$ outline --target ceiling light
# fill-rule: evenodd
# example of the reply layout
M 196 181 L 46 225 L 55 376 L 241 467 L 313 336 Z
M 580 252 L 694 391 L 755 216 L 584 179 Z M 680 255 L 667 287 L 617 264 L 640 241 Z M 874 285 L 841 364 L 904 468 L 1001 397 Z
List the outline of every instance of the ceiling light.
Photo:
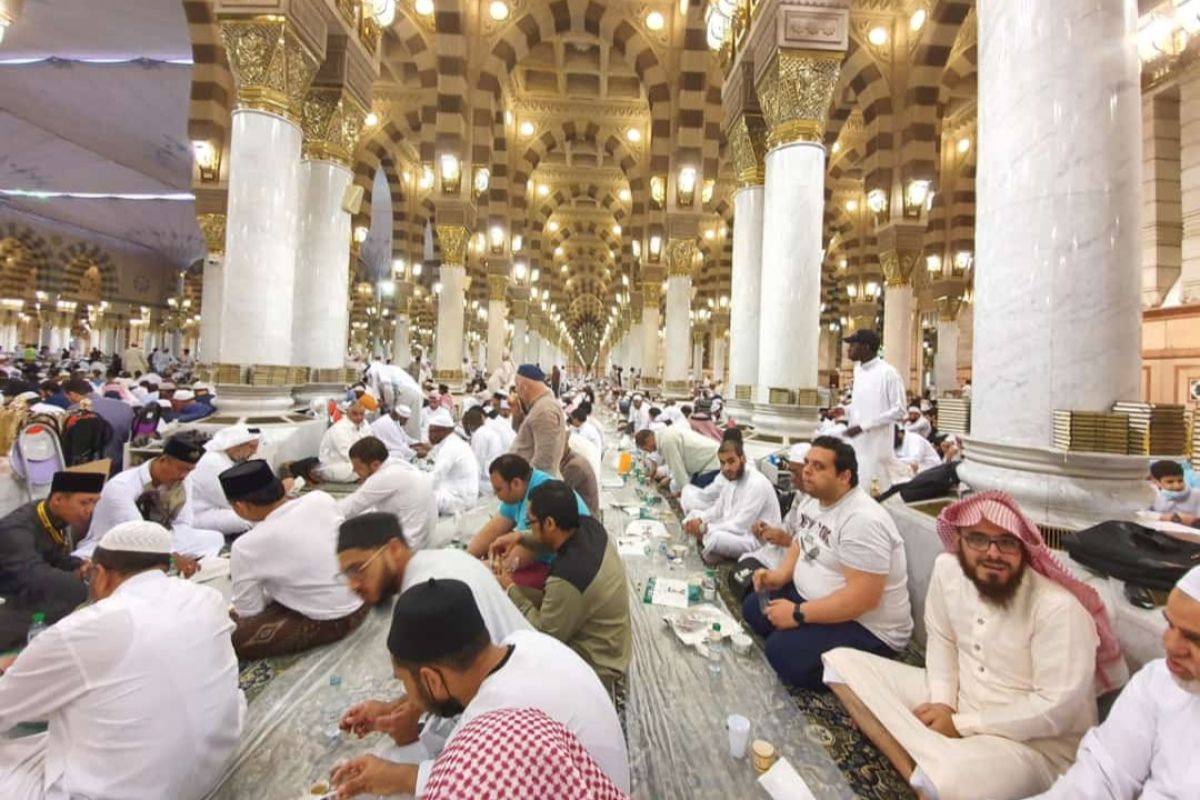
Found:
M 704 238 L 708 240 L 712 240 L 715 238 L 716 234 L 715 230 L 711 229 L 707 229 L 704 234 Z
M 363 124 L 367 127 L 373 127 L 379 124 L 379 116 L 373 111 L 367 114 L 364 118 Z
M 537 186 L 537 195 L 541 197 L 545 197 L 549 195 L 550 189 L 549 185 L 545 184 L 541 184 Z
M 971 141 L 969 137 L 964 137 L 959 139 L 957 146 L 958 153 L 965 153 L 971 148 Z
M 553 252 L 556 257 L 561 257 L 563 254 L 563 249 L 561 245 L 556 246 Z
M 941 272 L 941 257 L 936 254 L 931 254 L 926 257 L 927 269 L 930 273 L 936 273 Z
M 665 24 L 665 19 L 662 13 L 657 11 L 650 11 L 645 18 L 645 23 L 647 28 L 652 31 L 657 31 L 662 30 Z
M 513 120 L 513 115 L 511 110 L 506 110 L 504 113 L 504 119 L 506 125 L 512 124 Z
M 525 120 L 520 123 L 519 132 L 523 137 L 531 137 L 535 131 L 535 126 L 530 120 Z
M 832 147 L 832 153 L 836 154 L 840 151 L 841 147 L 840 141 L 835 141 Z
M 846 211 L 852 213 L 856 212 L 858 208 L 858 204 L 857 200 L 852 199 L 845 201 L 845 207 Z
M 612 233 L 615 235 L 620 236 L 622 232 L 622 227 L 618 224 L 614 224 L 612 227 Z
M 546 226 L 547 230 L 552 233 L 556 232 L 559 228 L 559 224 L 554 220 L 550 220 Z
M 868 40 L 872 45 L 881 46 L 885 44 L 888 40 L 888 30 L 882 26 L 876 26 L 868 31 Z
M 496 21 L 502 21 L 508 18 L 510 12 L 507 4 L 502 0 L 493 0 L 489 7 L 489 13 L 492 19 Z
M 914 32 L 919 31 L 923 26 L 927 17 L 927 11 L 923 8 L 919 8 L 914 11 L 910 17 L 910 30 Z
M 394 23 L 396 15 L 396 0 L 373 0 L 372 14 L 376 22 L 380 27 L 385 28 L 389 27 Z
M 627 188 L 622 188 L 618 194 L 618 198 L 623 202 L 629 202 L 631 198 L 631 191 Z
M 434 0 L 415 0 L 414 5 L 414 9 L 418 15 L 429 17 L 433 15 L 435 10 Z
M 642 137 L 640 129 L 635 128 L 631 128 L 627 130 L 626 135 L 627 140 L 635 143 L 640 141 Z

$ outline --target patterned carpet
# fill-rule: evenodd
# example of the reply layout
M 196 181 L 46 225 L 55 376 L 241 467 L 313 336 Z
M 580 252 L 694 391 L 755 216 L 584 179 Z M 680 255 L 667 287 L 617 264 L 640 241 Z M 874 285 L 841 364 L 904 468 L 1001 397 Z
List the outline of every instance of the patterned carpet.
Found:
M 251 702 L 277 677 L 304 657 L 303 653 L 272 658 L 239 662 L 239 685 L 246 697 L 247 703 Z

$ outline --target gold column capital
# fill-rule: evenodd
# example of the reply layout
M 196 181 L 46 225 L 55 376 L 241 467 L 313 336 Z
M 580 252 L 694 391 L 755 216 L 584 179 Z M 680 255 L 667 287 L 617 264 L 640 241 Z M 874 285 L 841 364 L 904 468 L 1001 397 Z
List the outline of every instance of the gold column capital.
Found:
M 302 157 L 311 160 L 331 160 L 348 167 L 353 165 L 353 152 L 361 132 L 365 111 L 346 89 L 338 87 L 311 87 L 304 96 L 300 119 L 303 136 Z
M 879 259 L 882 271 L 884 273 L 886 286 L 894 288 L 909 285 L 915 268 L 922 254 L 921 250 L 893 249 L 887 249 L 879 252 Z
M 514 320 L 527 318 L 529 302 L 525 299 L 514 299 L 509 300 L 509 308 L 510 312 L 509 316 Z
M 642 292 L 643 310 L 650 308 L 657 309 L 662 297 L 662 286 L 660 280 L 646 280 L 641 283 Z
M 442 257 L 443 264 L 454 266 L 465 266 L 467 246 L 469 242 L 469 230 L 463 225 L 436 225 L 435 229 Z
M 296 121 L 301 120 L 305 95 L 319 67 L 319 57 L 305 45 L 290 20 L 281 16 L 219 18 L 219 23 L 228 61 L 235 80 L 239 108 L 262 110 Z
M 760 186 L 765 183 L 765 157 L 767 150 L 768 127 L 765 120 L 760 114 L 742 113 L 734 120 L 727 133 L 730 155 L 736 171 L 739 187 Z
M 204 213 L 196 215 L 198 224 L 205 241 L 208 253 L 215 256 L 224 254 L 226 234 L 226 215 L 222 213 Z
M 489 299 L 492 301 L 505 301 L 507 290 L 509 283 L 507 275 L 488 274 L 487 278 L 489 289 Z
M 822 142 L 830 106 L 839 75 L 844 53 L 835 51 L 792 49 L 780 48 L 772 54 L 766 67 L 757 80 L 756 86 L 765 119 L 770 131 L 766 141 L 769 149 L 796 142 Z
M 668 241 L 666 256 L 667 256 L 668 276 L 673 277 L 690 277 L 698 250 L 697 243 L 694 238 L 673 238 Z
M 960 296 L 943 296 L 936 299 L 937 308 L 939 321 L 946 322 L 952 322 L 956 321 L 963 305 L 963 298 Z

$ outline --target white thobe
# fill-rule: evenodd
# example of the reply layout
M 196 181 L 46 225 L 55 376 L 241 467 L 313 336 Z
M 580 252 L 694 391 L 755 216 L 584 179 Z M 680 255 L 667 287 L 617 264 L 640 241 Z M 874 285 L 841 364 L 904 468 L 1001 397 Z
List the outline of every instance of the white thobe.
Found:
M 847 409 L 849 425 L 861 427 L 863 432 L 849 440 L 857 454 L 859 484 L 869 490 L 873 480 L 878 479 L 880 492 L 891 486 L 889 464 L 894 458 L 894 426 L 905 418 L 907 411 L 905 385 L 898 372 L 881 358 L 877 357 L 870 361 L 855 365 L 852 401 Z
M 645 429 L 650 429 L 651 422 L 650 413 L 650 407 L 644 400 L 640 408 L 631 403 L 628 418 L 629 422 L 633 424 L 633 430 L 634 434 Z
M 393 513 L 400 521 L 402 533 L 409 547 L 415 550 L 427 546 L 433 538 L 438 516 L 437 503 L 434 494 L 432 476 L 404 461 L 392 460 L 383 465 L 373 474 L 368 476 L 357 491 L 337 501 L 339 514 L 348 519 L 370 511 Z
M 670 405 L 663 408 L 662 412 L 659 418 L 663 423 L 674 425 L 676 424 L 687 425 L 687 419 L 683 414 L 681 408 L 677 405 Z
M 603 435 L 600 429 L 592 420 L 588 419 L 578 426 L 572 426 L 575 433 L 584 437 L 595 444 L 598 450 L 602 453 L 604 446 L 604 440 Z
M 1015 595 L 1005 608 L 984 600 L 952 554 L 943 554 L 936 560 L 926 604 L 927 648 L 925 671 L 858 651 L 839 649 L 826 654 L 827 680 L 848 685 L 912 757 L 943 800 L 1004 800 L 1042 791 L 1071 764 L 1079 739 L 1095 720 L 1094 678 L 1097 637 L 1093 620 L 1081 603 L 1064 588 L 1028 568 Z M 957 710 L 952 719 L 963 739 L 949 739 L 925 727 L 912 713 L 914 707 L 924 703 L 946 704 Z
M 699 519 L 706 525 L 702 540 L 704 557 L 721 557 L 735 559 L 759 547 L 760 543 L 750 530 L 754 523 L 764 521 L 773 527 L 779 527 L 782 523 L 778 499 L 770 480 L 760 472 L 746 468 L 739 480 L 733 481 L 725 480 L 715 501 L 708 509 L 690 513 L 686 519 Z
M 492 490 L 489 471 L 491 463 L 497 458 L 507 452 L 501 433 L 485 423 L 475 430 L 470 437 L 470 447 L 479 466 L 479 494 L 492 495 Z
M 1156 492 L 1156 496 L 1149 510 L 1163 515 L 1172 514 L 1187 514 L 1200 517 L 1200 490 L 1194 489 L 1189 489 L 1184 497 L 1177 499 L 1169 499 L 1164 496 L 1161 491 Z
M 906 432 L 917 434 L 923 438 L 927 438 L 932 432 L 932 427 L 930 422 L 923 414 L 914 422 L 905 422 L 904 425 Z
M 576 433 L 573 429 L 569 431 L 568 444 L 569 450 L 584 458 L 588 463 L 595 476 L 600 476 L 602 467 L 600 451 L 591 440 Z
M 486 424 L 498 431 L 504 444 L 505 452 L 511 449 L 511 447 L 516 438 L 516 432 L 513 427 L 511 418 L 502 416 L 498 416 L 488 420 Z
M 23 721 L 48 721 L 47 733 L 16 740 L 0 740 L 0 796 L 8 800 L 67 800 L 77 798 L 119 798 L 123 800 L 200 800 L 213 789 L 237 750 L 245 704 L 238 686 L 238 668 L 230 637 L 233 627 L 220 592 L 152 570 L 128 577 L 109 597 L 73 612 L 33 640 L 0 681 L 0 731 Z
M 209 451 L 200 459 L 195 468 L 185 479 L 184 483 L 187 499 L 175 526 L 185 525 L 190 527 L 217 531 L 226 535 L 235 535 L 245 532 L 252 524 L 238 516 L 232 509 L 224 494 L 219 478 L 220 473 L 234 466 L 234 461 L 223 451 Z
M 91 558 L 102 537 L 112 528 L 121 523 L 142 520 L 143 516 L 137 505 L 137 499 L 153 485 L 150 470 L 152 460 L 120 472 L 106 482 L 93 514 L 87 535 L 78 545 L 72 555 L 83 558 Z M 224 545 L 224 535 L 219 531 L 202 529 L 189 524 L 177 525 L 172 523 L 172 545 L 175 552 L 195 558 L 216 555 Z M 186 512 L 181 509 L 176 517 L 183 518 Z
M 357 480 L 350 461 L 349 450 L 359 440 L 371 434 L 371 428 L 364 422 L 357 426 L 347 417 L 343 417 L 326 431 L 321 440 L 318 453 L 320 464 L 316 472 L 320 479 L 328 482 L 351 483 Z
M 683 487 L 680 497 L 680 505 L 685 515 L 690 515 L 694 512 L 702 511 L 709 508 L 715 503 L 723 488 L 728 482 L 724 475 L 719 475 L 705 487 L 689 485 Z
M 389 414 L 384 414 L 370 424 L 371 434 L 380 440 L 387 447 L 390 457 L 407 461 L 411 461 L 415 456 L 412 446 L 415 442 L 397 420 Z
M 239 617 L 249 617 L 262 613 L 271 602 L 276 602 L 297 613 L 314 620 L 334 620 L 348 616 L 361 606 L 361 602 L 337 576 L 340 570 L 336 555 L 338 529 L 343 519 L 336 501 L 327 493 L 317 491 L 285 503 L 236 540 L 231 549 L 232 604 Z
M 942 462 L 941 456 L 928 440 L 913 432 L 906 432 L 900 447 L 896 452 L 897 458 L 906 465 L 915 466 L 918 473 L 934 467 L 940 466 Z
M 616 787 L 627 794 L 630 789 L 630 770 L 625 738 L 610 697 L 592 668 L 571 649 L 554 638 L 536 631 L 528 630 L 512 633 L 502 643 L 513 648 L 507 662 L 486 677 L 447 740 L 452 741 L 455 734 L 474 718 L 494 710 L 506 708 L 531 708 L 538 709 L 570 730 L 603 772 Z M 433 763 L 430 759 L 419 766 L 416 795 L 420 797 L 424 792 Z
M 1035 800 L 1181 800 L 1200 796 L 1200 761 L 1195 757 L 1196 743 L 1200 738 L 1200 688 L 1194 685 L 1186 688 L 1170 673 L 1163 658 L 1147 663 L 1130 681 L 1119 696 L 1104 723 L 1090 730 L 1082 740 L 1073 767 L 1049 790 Z
M 433 479 L 439 514 L 451 514 L 468 509 L 479 500 L 479 464 L 467 442 L 456 433 L 450 433 L 430 452 L 434 462 Z

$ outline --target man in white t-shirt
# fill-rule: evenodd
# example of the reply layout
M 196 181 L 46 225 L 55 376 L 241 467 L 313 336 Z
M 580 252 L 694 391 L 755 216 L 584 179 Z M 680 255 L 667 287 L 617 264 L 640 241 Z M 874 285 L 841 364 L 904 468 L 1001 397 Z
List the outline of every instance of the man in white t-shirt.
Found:
M 431 578 L 403 591 L 397 600 L 387 643 L 396 677 L 404 683 L 408 699 L 442 718 L 458 717 L 458 724 L 446 740 L 447 745 L 471 720 L 490 711 L 508 708 L 534 708 L 571 730 L 611 782 L 626 793 L 630 787 L 629 761 L 624 736 L 611 700 L 594 671 L 573 650 L 552 637 L 533 631 L 515 631 L 498 644 L 493 642 L 470 587 L 458 579 Z M 335 770 L 332 779 L 335 786 L 348 792 L 380 795 L 413 794 L 421 798 L 433 763 L 400 764 L 371 755 L 356 757 Z
M 801 488 L 818 503 L 809 511 L 801 511 L 789 551 L 778 568 L 757 570 L 752 577 L 755 592 L 745 597 L 743 615 L 749 625 L 766 640 L 766 656 L 784 682 L 804 688 L 822 689 L 822 653 L 839 646 L 892 656 L 908 644 L 913 626 L 907 587 L 906 559 L 902 540 L 889 514 L 858 485 L 857 464 L 854 448 L 836 437 L 817 437 L 805 458 Z

